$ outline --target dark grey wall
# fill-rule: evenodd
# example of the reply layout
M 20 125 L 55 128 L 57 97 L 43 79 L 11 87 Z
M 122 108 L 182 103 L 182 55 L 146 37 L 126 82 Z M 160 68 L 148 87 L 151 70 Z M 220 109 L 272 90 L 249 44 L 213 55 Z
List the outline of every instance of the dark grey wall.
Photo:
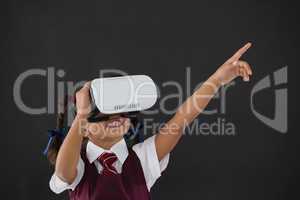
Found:
M 236 136 L 185 136 L 172 154 L 169 168 L 152 190 L 153 199 L 220 199 L 224 200 L 253 199 L 291 199 L 293 195 L 297 195 L 299 172 L 299 135 L 295 125 L 298 112 L 295 77 L 297 78 L 299 45 L 296 40 L 299 35 L 298 8 L 285 1 L 196 1 L 192 2 L 180 1 L 137 2 L 87 1 L 20 1 L 12 0 L 2 7 L 1 18 L 1 103 L 2 107 L 1 122 L 2 131 L 1 144 L 2 153 L 1 172 L 1 194 L 7 199 L 62 199 L 64 196 L 57 196 L 50 192 L 48 185 L 51 171 L 46 160 L 42 155 L 43 148 L 47 142 L 46 130 L 55 124 L 55 115 L 40 115 L 34 116 L 23 113 L 16 106 L 13 100 L 13 84 L 19 74 L 30 68 L 45 68 L 52 66 L 66 71 L 66 76 L 60 81 L 77 80 L 87 80 L 97 76 L 100 68 L 118 68 L 132 74 L 148 74 L 160 85 L 163 81 L 174 80 L 184 84 L 185 74 L 185 67 L 190 66 L 192 71 L 192 82 L 193 86 L 206 78 L 239 47 L 247 41 L 252 41 L 254 45 L 244 58 L 252 65 L 255 72 L 252 82 L 245 84 L 238 80 L 227 96 L 226 115 L 200 116 L 201 121 L 214 121 L 218 117 L 223 117 L 236 124 L 237 132 Z M 260 79 L 285 65 L 289 65 L 289 129 L 287 134 L 282 134 L 261 123 L 250 111 L 250 93 L 252 88 Z M 29 104 L 36 107 L 46 104 L 46 81 L 40 77 L 33 77 L 23 85 L 22 93 L 24 100 Z M 274 104 L 272 89 L 257 101 L 262 110 L 271 116 Z M 170 116 L 160 114 L 154 119 L 162 121 Z M 162 96 L 171 92 L 164 87 Z M 176 106 L 175 102 L 170 101 L 170 107 Z

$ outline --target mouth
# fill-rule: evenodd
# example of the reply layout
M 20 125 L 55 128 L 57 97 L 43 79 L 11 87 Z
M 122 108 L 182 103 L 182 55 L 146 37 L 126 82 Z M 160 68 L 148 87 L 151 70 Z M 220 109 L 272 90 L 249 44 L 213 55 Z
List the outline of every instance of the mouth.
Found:
M 108 121 L 107 122 L 105 126 L 107 128 L 116 128 L 121 127 L 124 123 L 126 119 L 127 118 L 122 117 L 119 117 L 111 119 Z

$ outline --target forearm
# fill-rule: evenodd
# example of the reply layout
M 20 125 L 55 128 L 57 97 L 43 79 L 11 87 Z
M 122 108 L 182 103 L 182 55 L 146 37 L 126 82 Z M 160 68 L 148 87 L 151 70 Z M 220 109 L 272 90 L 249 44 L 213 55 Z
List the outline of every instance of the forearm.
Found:
M 176 122 L 179 127 L 183 128 L 191 123 L 206 107 L 210 101 L 214 96 L 217 92 L 221 85 L 219 81 L 212 75 L 208 80 L 203 83 L 199 89 L 194 92 L 192 96 L 188 97 L 186 101 L 179 107 L 174 117 L 175 122 Z
M 80 156 L 81 147 L 82 143 L 83 137 L 80 133 L 80 124 L 84 119 L 77 117 L 76 116 L 69 131 L 59 151 L 56 162 L 55 171 L 56 175 L 60 178 L 66 182 L 71 183 L 72 183 L 75 178 L 77 174 L 77 166 Z
M 218 90 L 220 86 L 219 80 L 218 82 L 212 75 L 207 81 L 202 84 L 203 85 L 179 107 L 174 117 L 171 118 L 159 131 L 156 138 L 156 148 L 159 161 L 160 160 L 175 147 L 182 135 L 185 127 L 191 123 L 205 108 L 209 102 Z

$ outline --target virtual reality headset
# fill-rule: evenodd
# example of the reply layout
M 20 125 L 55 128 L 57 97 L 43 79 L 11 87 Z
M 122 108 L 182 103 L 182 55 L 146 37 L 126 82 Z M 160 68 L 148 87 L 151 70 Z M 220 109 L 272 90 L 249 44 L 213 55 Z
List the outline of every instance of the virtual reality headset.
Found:
M 89 121 L 99 121 L 103 120 L 103 117 L 112 115 L 117 114 L 131 114 L 139 112 L 148 109 L 154 105 L 157 99 L 157 89 L 155 84 L 152 79 L 148 76 L 144 75 L 133 75 L 129 76 L 123 76 L 117 77 L 101 78 L 95 79 L 91 81 L 90 96 L 91 94 L 92 106 L 94 107 L 93 116 L 89 117 Z

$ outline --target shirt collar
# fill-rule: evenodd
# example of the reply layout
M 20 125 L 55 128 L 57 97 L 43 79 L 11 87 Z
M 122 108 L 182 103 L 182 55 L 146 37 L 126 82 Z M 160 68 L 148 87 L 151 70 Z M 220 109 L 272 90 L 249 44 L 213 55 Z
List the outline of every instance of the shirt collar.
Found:
M 90 163 L 94 162 L 101 154 L 105 152 L 117 154 L 116 155 L 119 161 L 123 164 L 127 158 L 128 154 L 128 151 L 126 143 L 124 139 L 122 139 L 111 147 L 111 149 L 109 150 L 104 149 L 95 144 L 90 141 L 88 141 L 86 149 L 86 154 L 88 159 Z

